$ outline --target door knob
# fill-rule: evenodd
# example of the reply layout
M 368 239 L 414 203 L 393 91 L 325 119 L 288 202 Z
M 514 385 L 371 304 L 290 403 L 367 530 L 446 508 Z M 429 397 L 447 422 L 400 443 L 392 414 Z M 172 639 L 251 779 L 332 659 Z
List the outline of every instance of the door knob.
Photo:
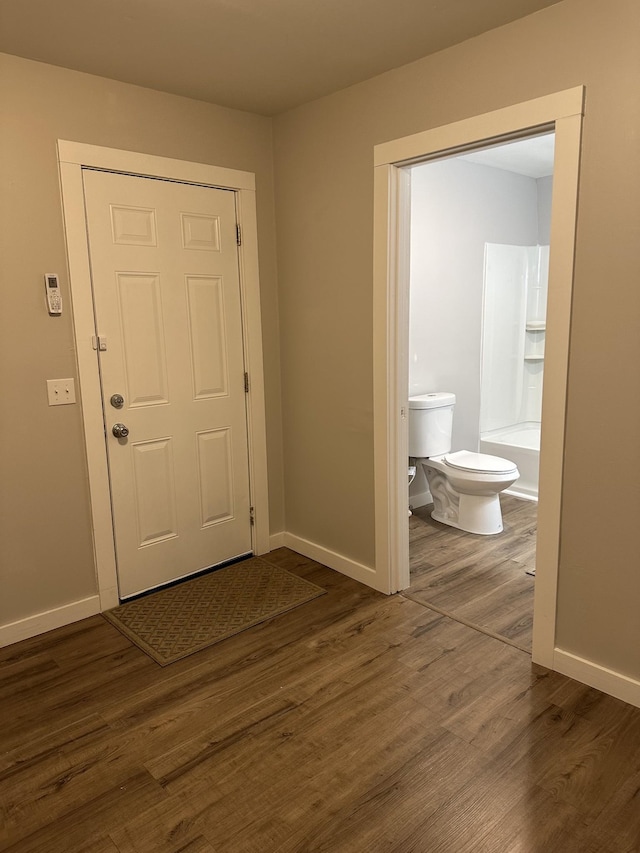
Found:
M 110 399 L 110 402 L 113 407 L 119 409 L 123 407 L 124 403 L 124 399 L 122 395 L 118 394 L 113 394 Z
M 129 434 L 129 430 L 127 426 L 121 423 L 116 423 L 112 428 L 112 434 L 118 438 L 126 438 Z

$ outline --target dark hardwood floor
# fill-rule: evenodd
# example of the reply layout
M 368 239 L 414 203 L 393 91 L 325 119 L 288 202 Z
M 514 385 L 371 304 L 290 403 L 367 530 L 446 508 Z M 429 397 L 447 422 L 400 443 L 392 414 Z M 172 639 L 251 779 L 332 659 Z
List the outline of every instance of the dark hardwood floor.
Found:
M 279 549 L 266 558 L 325 587 L 327 595 L 162 669 L 99 615 L 0 651 L 0 849 L 14 853 L 314 853 L 379 853 L 629 853 L 640 850 L 640 710 L 534 665 L 524 651 L 441 614 L 404 595 L 386 597 L 291 551 Z
M 495 536 L 482 536 L 466 533 L 431 519 L 432 505 L 416 509 L 409 520 L 411 585 L 405 595 L 480 630 L 498 637 L 526 651 L 531 651 L 534 585 L 535 579 L 525 571 L 535 569 L 537 503 L 518 499 L 508 495 L 501 495 L 504 531 Z

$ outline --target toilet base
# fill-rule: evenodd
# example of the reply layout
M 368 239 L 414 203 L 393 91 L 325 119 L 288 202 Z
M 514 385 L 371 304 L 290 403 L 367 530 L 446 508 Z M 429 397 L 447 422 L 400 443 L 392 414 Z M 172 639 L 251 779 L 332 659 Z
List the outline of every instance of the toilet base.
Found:
M 502 532 L 503 528 L 501 508 L 498 495 L 486 496 L 460 494 L 457 508 L 453 507 L 450 502 L 446 507 L 434 497 L 434 509 L 431 514 L 432 519 L 470 533 L 481 535 L 494 535 Z
M 494 535 L 502 532 L 503 527 L 499 493 L 494 491 L 489 494 L 474 494 L 462 493 L 452 486 L 448 478 L 434 465 L 433 460 L 425 460 L 424 467 L 434 504 L 434 509 L 431 515 L 434 520 L 470 533 L 481 535 Z

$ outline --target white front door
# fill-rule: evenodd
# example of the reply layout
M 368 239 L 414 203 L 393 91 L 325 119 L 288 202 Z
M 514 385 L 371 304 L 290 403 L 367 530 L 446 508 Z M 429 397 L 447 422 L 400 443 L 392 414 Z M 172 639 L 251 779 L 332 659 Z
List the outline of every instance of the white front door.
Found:
M 84 169 L 83 176 L 96 322 L 100 343 L 100 367 L 120 598 L 125 598 L 251 552 L 251 534 L 242 323 L 236 232 L 235 195 L 232 191 Z M 118 438 L 112 430 L 122 423 L 129 434 Z

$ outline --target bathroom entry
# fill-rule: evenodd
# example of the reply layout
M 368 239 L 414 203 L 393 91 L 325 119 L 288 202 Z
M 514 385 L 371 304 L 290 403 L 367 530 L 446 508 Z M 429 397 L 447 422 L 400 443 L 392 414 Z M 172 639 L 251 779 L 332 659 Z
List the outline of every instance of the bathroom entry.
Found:
M 512 459 L 520 468 L 522 489 L 517 481 L 510 491 L 522 497 L 536 498 L 544 353 L 544 329 L 553 171 L 554 133 L 545 134 L 414 166 L 410 171 L 411 184 L 409 358 L 409 397 L 428 392 L 451 392 L 457 396 L 451 446 Z M 431 500 L 425 475 L 419 466 L 409 492 L 410 504 L 418 508 Z
M 531 653 L 534 594 L 538 469 L 554 146 L 554 133 L 547 134 L 416 166 L 410 170 L 411 190 L 409 291 L 409 444 L 412 448 L 412 398 L 430 392 L 455 394 L 451 451 L 488 454 L 517 465 L 519 477 L 497 496 L 499 518 L 481 519 L 473 506 L 470 525 L 458 524 L 464 501 L 489 500 L 461 494 L 454 501 L 454 521 L 435 522 L 442 514 L 442 495 L 430 493 L 429 484 L 440 489 L 432 471 L 419 463 L 408 493 L 412 513 L 409 536 L 412 597 Z M 505 530 L 492 536 L 477 535 L 501 530 Z
M 410 588 L 407 469 L 408 451 L 410 192 L 412 168 L 421 163 L 435 162 L 467 152 L 555 132 L 550 261 L 543 401 L 542 449 L 540 464 L 540 501 L 537 507 L 536 568 L 532 661 L 552 669 L 558 668 L 556 626 L 563 485 L 569 344 L 575 259 L 577 209 L 585 87 L 577 86 L 375 145 L 374 150 L 374 177 L 373 328 L 376 345 L 374 353 L 374 479 L 376 576 L 388 579 L 382 590 L 393 592 Z M 499 537 L 482 537 L 501 548 L 504 542 L 504 533 Z

